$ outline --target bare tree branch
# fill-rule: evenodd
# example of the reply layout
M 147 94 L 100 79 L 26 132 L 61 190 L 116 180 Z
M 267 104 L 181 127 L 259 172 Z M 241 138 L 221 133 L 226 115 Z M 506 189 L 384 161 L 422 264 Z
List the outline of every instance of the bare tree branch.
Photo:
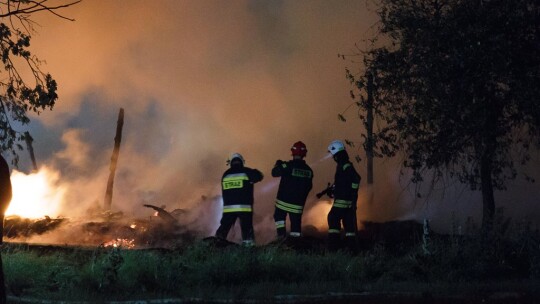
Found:
M 55 15 L 60 18 L 71 21 L 75 21 L 75 19 L 69 18 L 59 14 L 55 11 L 60 9 L 65 8 L 72 6 L 81 2 L 83 0 L 74 1 L 66 4 L 53 6 L 48 6 L 44 4 L 48 0 L 38 1 L 28 1 L 28 6 L 24 7 L 21 7 L 22 3 L 21 1 L 8 0 L 7 2 L 1 3 L 7 5 L 8 10 L 7 13 L 0 14 L 0 18 L 23 15 L 30 15 L 30 14 L 42 11 L 47 11 Z M 11 3 L 16 1 L 17 5 L 15 11 L 10 9 L 16 5 Z
M 25 139 L 26 130 L 20 128 L 30 122 L 29 112 L 40 114 L 43 110 L 52 109 L 58 97 L 57 92 L 57 84 L 51 75 L 42 71 L 41 67 L 42 61 L 30 51 L 31 34 L 34 33 L 34 27 L 37 23 L 32 19 L 33 14 L 43 11 L 48 12 L 59 18 L 71 21 L 75 20 L 59 14 L 58 10 L 72 6 L 81 2 L 83 0 L 64 0 L 70 2 L 59 5 L 53 5 L 47 0 L 0 0 L 0 72 L 3 76 L 0 80 L 0 152 L 9 151 L 12 156 L 12 163 L 16 165 L 18 160 L 17 150 L 23 149 L 19 142 Z

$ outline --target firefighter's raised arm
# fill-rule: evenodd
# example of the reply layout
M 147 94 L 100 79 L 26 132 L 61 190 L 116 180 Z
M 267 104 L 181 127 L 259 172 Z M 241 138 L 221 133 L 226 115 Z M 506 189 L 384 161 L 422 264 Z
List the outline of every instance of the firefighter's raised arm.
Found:
M 249 182 L 254 183 L 255 183 L 259 182 L 263 180 L 264 176 L 259 170 L 255 169 L 250 169 L 252 170 L 247 171 L 248 179 L 249 177 Z
M 277 160 L 271 172 L 272 176 L 275 177 L 279 177 L 284 175 L 285 171 L 287 168 L 287 163 L 281 160 Z

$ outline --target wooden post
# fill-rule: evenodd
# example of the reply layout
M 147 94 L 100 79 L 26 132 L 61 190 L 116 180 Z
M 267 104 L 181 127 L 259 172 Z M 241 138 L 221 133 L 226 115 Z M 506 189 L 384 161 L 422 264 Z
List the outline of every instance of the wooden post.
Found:
M 105 210 L 111 210 L 113 189 L 114 179 L 119 153 L 120 146 L 122 134 L 122 130 L 124 121 L 124 109 L 120 107 L 117 124 L 114 148 L 111 158 L 109 179 L 108 179 L 104 202 L 104 206 Z
M 366 124 L 367 140 L 366 146 L 367 166 L 367 181 L 368 185 L 372 185 L 374 177 L 373 176 L 373 156 L 374 158 L 373 149 L 373 76 L 369 70 L 367 73 L 367 95 L 368 93 L 367 102 L 367 120 Z
M 27 148 L 29 152 L 33 166 L 34 171 L 37 172 L 38 170 L 36 161 L 32 144 L 33 140 L 33 139 L 28 131 L 26 131 L 24 135 L 25 140 L 26 142 Z

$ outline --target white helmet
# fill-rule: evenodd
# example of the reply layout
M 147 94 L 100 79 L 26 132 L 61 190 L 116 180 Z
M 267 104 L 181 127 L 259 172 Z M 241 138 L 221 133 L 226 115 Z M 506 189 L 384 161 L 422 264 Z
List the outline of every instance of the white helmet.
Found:
M 227 164 L 230 165 L 232 161 L 236 158 L 240 159 L 242 162 L 242 164 L 245 164 L 245 161 L 243 157 L 240 153 L 232 153 L 227 161 Z
M 334 140 L 328 147 L 328 151 L 333 155 L 334 155 L 340 151 L 345 150 L 345 147 L 343 143 L 339 140 Z

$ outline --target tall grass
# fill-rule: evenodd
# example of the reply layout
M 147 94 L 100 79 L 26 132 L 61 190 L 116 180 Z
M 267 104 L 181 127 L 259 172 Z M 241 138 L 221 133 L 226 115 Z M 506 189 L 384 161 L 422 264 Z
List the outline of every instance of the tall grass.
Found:
M 477 291 L 473 286 L 481 286 L 482 290 L 506 288 L 530 293 L 538 292 L 532 286 L 540 281 L 540 244 L 537 231 L 522 232 L 487 238 L 476 236 L 432 237 L 430 245 L 431 255 L 424 255 L 421 244 L 413 244 L 409 247 L 396 250 L 377 244 L 357 255 L 352 255 L 345 252 L 299 252 L 286 248 L 267 246 L 252 248 L 235 247 L 218 248 L 209 243 L 201 241 L 177 250 L 126 250 L 118 248 L 82 249 L 37 251 L 28 247 L 5 246 L 2 253 L 8 293 L 13 296 L 70 300 L 129 299 L 171 297 L 216 299 L 267 298 L 285 294 L 323 294 L 329 292 L 362 292 L 367 291 L 384 292 L 400 290 L 434 291 L 451 293 L 457 285 L 464 291 L 473 293 Z

